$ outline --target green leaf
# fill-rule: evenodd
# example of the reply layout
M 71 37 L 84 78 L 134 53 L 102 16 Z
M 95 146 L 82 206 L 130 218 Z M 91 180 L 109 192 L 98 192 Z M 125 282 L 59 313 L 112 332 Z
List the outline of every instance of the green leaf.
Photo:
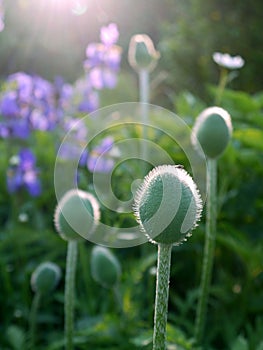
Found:
M 263 341 L 257 346 L 256 350 L 263 350 Z
M 233 344 L 231 348 L 231 350 L 249 350 L 248 342 L 247 341 L 243 336 L 239 335 L 238 337 Z
M 25 335 L 24 331 L 20 328 L 14 325 L 12 325 L 8 327 L 6 335 L 8 341 L 14 350 L 23 350 L 25 347 Z
M 263 150 L 263 130 L 258 129 L 254 128 L 246 128 L 248 129 L 243 129 L 235 130 L 234 133 L 234 138 L 242 142 L 245 146 L 252 147 L 261 151 Z

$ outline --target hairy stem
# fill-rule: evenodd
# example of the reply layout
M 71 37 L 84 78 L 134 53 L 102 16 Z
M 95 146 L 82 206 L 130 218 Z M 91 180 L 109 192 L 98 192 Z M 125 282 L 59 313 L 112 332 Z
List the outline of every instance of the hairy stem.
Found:
M 66 350 L 73 350 L 73 343 L 74 321 L 74 314 L 75 280 L 75 275 L 77 259 L 77 253 L 78 243 L 74 241 L 70 241 L 68 244 L 67 254 L 66 269 L 65 293 L 65 338 Z
M 172 244 L 158 244 L 158 261 L 157 266 L 156 289 L 155 310 L 154 319 L 154 323 L 153 346 L 153 350 L 166 350 L 166 328 L 167 320 L 168 304 L 169 288 L 170 268 L 171 258 Z
M 211 282 L 213 264 L 214 256 L 215 244 L 216 230 L 217 202 L 216 198 L 217 166 L 217 159 L 208 159 L 207 193 L 207 207 L 206 228 L 206 232 L 204 254 L 203 260 L 199 299 L 197 309 L 195 329 L 195 340 L 199 345 L 202 340 L 206 316 L 208 299 L 209 295 L 209 290 Z

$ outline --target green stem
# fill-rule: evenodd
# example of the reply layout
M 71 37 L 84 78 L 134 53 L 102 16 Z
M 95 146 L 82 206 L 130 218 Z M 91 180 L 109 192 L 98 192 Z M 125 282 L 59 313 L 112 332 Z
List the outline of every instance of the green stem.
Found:
M 139 83 L 140 99 L 142 114 L 142 124 L 143 122 L 142 131 L 142 139 L 147 141 L 147 128 L 149 116 L 149 104 L 148 106 L 149 100 L 149 74 L 148 70 L 144 69 L 141 69 L 139 73 Z M 147 160 L 148 158 L 147 149 L 147 145 L 143 140 L 142 142 L 142 148 L 141 153 L 142 160 Z M 143 177 L 147 172 L 147 166 L 146 166 L 142 168 L 144 172 Z
M 217 202 L 216 198 L 217 196 L 216 192 L 217 174 L 217 159 L 208 159 L 207 189 L 207 206 L 206 229 L 206 233 L 204 253 L 202 268 L 200 291 L 199 300 L 197 308 L 196 322 L 195 327 L 195 339 L 198 344 L 202 341 L 204 326 L 206 318 L 207 306 L 208 299 L 209 295 L 209 290 L 211 282 L 214 254 L 215 246 L 216 230 Z
M 222 99 L 223 93 L 228 81 L 228 73 L 227 69 L 226 69 L 222 67 L 221 70 L 219 82 L 216 96 L 215 101 L 215 103 L 218 107 L 220 104 Z
M 116 309 L 117 310 L 119 311 L 122 316 L 124 312 L 123 311 L 123 305 L 122 296 L 120 292 L 120 288 L 119 284 L 116 285 L 112 288 L 114 289 L 112 289 L 115 301 Z
M 73 344 L 74 322 L 74 315 L 75 281 L 75 277 L 77 258 L 78 243 L 74 241 L 69 241 L 68 244 L 67 254 L 66 269 L 65 293 L 65 338 L 66 350 L 73 350 Z
M 166 331 L 167 317 L 168 307 L 169 285 L 170 271 L 172 244 L 158 244 L 158 261 L 157 266 L 156 289 L 155 307 L 154 322 L 153 347 L 153 350 L 166 350 Z
M 29 340 L 28 349 L 33 350 L 35 349 L 36 328 L 37 320 L 37 315 L 40 303 L 41 295 L 41 293 L 40 292 L 36 292 L 33 299 L 30 312 L 29 319 Z
M 147 69 L 141 69 L 139 73 L 139 82 L 140 98 L 140 102 L 143 103 L 149 103 L 149 73 Z

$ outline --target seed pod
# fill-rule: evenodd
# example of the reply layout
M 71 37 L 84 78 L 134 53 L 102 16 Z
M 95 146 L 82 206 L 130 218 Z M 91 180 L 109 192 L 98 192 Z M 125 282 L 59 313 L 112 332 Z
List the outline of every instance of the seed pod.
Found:
M 42 263 L 36 268 L 32 274 L 31 279 L 31 287 L 34 292 L 39 292 L 42 294 L 46 294 L 50 293 L 53 289 L 55 289 L 58 284 L 61 277 L 61 271 L 58 265 L 51 262 L 46 262 Z
M 231 137 L 232 133 L 232 125 L 230 116 L 227 111 L 221 108 L 217 107 L 209 107 L 202 112 L 197 118 L 192 132 L 192 141 L 193 145 L 197 148 L 197 140 L 202 148 L 206 156 L 213 159 L 219 157 L 223 152 L 227 146 Z
M 64 240 L 71 241 L 81 241 L 93 232 L 100 218 L 100 214 L 99 205 L 97 199 L 91 194 L 87 192 L 80 190 L 70 190 L 63 196 L 59 202 L 55 210 L 54 220 L 56 229 L 60 235 Z
M 183 168 L 177 166 L 167 165 L 162 165 L 155 168 L 145 177 L 143 182 L 135 196 L 134 212 L 138 222 L 148 238 L 153 243 L 178 244 L 185 240 L 189 236 L 199 220 L 201 216 L 202 206 L 202 201 L 198 190 L 193 180 Z
M 158 60 L 160 56 L 159 52 L 155 50 L 154 45 L 151 39 L 148 35 L 144 34 L 139 34 L 133 36 L 130 41 L 128 57 L 130 65 L 137 71 L 144 70 L 152 71 L 155 67 Z
M 119 262 L 115 255 L 111 252 L 108 248 L 100 246 L 94 246 L 92 250 L 91 257 L 91 270 L 92 276 L 94 280 L 106 288 L 113 288 L 117 283 L 120 277 L 121 273 L 121 267 Z

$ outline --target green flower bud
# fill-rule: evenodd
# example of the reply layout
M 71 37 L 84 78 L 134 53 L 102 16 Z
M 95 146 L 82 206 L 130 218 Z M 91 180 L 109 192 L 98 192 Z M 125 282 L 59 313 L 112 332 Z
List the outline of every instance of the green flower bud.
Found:
M 92 276 L 94 280 L 106 288 L 112 288 L 116 285 L 119 280 L 121 273 L 121 267 L 119 262 L 115 255 L 111 252 L 108 248 L 100 246 L 96 246 L 92 248 L 91 259 L 91 270 Z
M 148 35 L 144 34 L 139 34 L 132 37 L 130 42 L 128 56 L 129 62 L 133 69 L 137 71 L 144 70 L 152 71 L 155 67 L 160 56 L 159 52 L 155 50 L 154 45 L 151 39 Z
M 206 156 L 213 159 L 219 157 L 223 153 L 229 142 L 232 134 L 232 125 L 230 116 L 227 111 L 221 108 L 217 107 L 211 107 L 206 109 L 197 117 L 192 133 L 192 141 L 193 145 L 197 148 L 197 140 Z
M 47 294 L 54 290 L 58 284 L 61 277 L 61 271 L 58 265 L 51 262 L 44 262 L 39 265 L 34 271 L 31 276 L 31 287 L 34 292 L 39 292 L 42 294 Z
M 93 233 L 100 218 L 100 214 L 99 205 L 97 200 L 92 194 L 85 192 L 81 190 L 73 190 L 75 189 L 69 191 L 62 197 L 57 206 L 55 210 L 54 220 L 56 229 L 60 235 L 64 240 L 71 241 L 81 241 L 89 235 Z
M 162 165 L 155 168 L 145 177 L 143 182 L 135 196 L 134 212 L 138 222 L 148 238 L 152 243 L 179 244 L 184 241 L 190 236 L 193 229 L 197 224 L 201 216 L 202 206 L 202 201 L 198 190 L 193 180 L 187 172 L 179 166 L 166 165 Z

